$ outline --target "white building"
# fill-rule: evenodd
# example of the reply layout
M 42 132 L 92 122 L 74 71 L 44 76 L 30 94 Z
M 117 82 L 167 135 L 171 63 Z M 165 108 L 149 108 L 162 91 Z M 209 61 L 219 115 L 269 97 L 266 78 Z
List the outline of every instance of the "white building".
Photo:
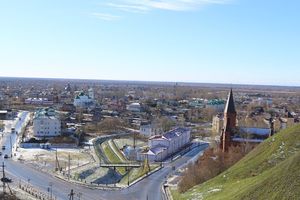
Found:
M 40 105 L 53 105 L 53 101 L 48 100 L 48 98 L 28 98 L 26 99 L 25 100 L 25 104 L 29 104 Z
M 33 126 L 34 136 L 37 137 L 50 137 L 57 136 L 61 134 L 61 122 L 57 114 L 53 108 L 42 108 L 44 109 L 40 109 L 35 112 L 33 120 Z
M 148 124 L 144 125 L 141 125 L 140 128 L 140 134 L 146 136 L 146 137 L 150 137 L 152 136 L 161 134 L 163 131 L 161 127 L 155 124 Z
M 129 111 L 134 112 L 140 112 L 141 111 L 141 107 L 140 103 L 132 103 L 128 105 L 127 105 L 126 109 Z
M 148 160 L 152 162 L 155 161 L 161 161 L 165 159 L 169 156 L 177 152 L 182 148 L 188 144 L 190 143 L 190 136 L 191 130 L 188 128 L 177 128 L 173 130 L 172 130 L 161 135 L 152 136 L 149 140 L 149 145 L 150 149 L 145 152 L 141 152 L 138 156 L 138 159 L 141 160 L 148 158 Z
M 88 96 L 92 99 L 96 98 L 94 96 L 94 92 L 93 88 L 90 88 L 88 91 Z
M 86 95 L 82 92 L 81 92 L 75 97 L 74 102 L 74 106 L 78 107 L 85 108 L 93 104 L 93 100 L 90 96 Z
M 218 133 L 218 135 L 221 131 L 224 125 L 223 126 L 224 120 L 224 116 L 219 114 L 215 116 L 214 115 L 212 122 L 212 132 L 214 133 Z

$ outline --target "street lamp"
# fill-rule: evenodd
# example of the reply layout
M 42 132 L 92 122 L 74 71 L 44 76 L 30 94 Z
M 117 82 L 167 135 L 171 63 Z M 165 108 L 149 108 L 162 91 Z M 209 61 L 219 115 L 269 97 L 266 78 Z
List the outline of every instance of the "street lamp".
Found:
M 130 171 L 128 167 L 128 187 L 130 184 L 130 176 L 129 178 L 130 175 Z

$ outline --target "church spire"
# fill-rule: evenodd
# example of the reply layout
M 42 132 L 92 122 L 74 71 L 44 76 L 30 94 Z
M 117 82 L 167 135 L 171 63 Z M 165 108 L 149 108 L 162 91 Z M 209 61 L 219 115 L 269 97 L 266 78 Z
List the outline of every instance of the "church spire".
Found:
M 229 113 L 236 114 L 236 111 L 234 102 L 232 89 L 231 89 L 228 96 L 227 102 L 225 108 L 224 113 Z
M 231 139 L 234 134 L 234 130 L 236 127 L 236 121 L 237 113 L 236 111 L 234 102 L 232 88 L 229 93 L 227 102 L 225 107 L 224 114 L 224 127 L 221 134 L 221 141 L 220 146 L 223 152 L 229 151 L 228 150 L 229 146 L 233 145 Z

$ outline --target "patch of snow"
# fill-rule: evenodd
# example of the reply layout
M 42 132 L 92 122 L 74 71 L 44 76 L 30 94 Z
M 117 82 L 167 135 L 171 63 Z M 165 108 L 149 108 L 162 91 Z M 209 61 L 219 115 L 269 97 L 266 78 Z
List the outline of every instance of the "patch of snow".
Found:
M 214 161 L 219 157 L 217 156 L 213 157 L 210 158 L 214 160 Z
M 208 193 L 212 193 L 221 191 L 221 189 L 217 188 L 214 189 L 210 190 L 209 189 Z

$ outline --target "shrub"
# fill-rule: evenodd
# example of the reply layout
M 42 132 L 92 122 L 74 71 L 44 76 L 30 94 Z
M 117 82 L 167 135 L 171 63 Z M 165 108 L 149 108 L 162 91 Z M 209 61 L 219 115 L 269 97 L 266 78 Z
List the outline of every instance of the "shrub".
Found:
M 202 183 L 218 175 L 233 165 L 247 154 L 249 152 L 245 151 L 245 146 L 238 146 L 236 147 L 230 147 L 228 151 L 224 153 L 218 148 L 212 149 L 214 148 L 207 149 L 201 157 L 193 164 L 189 164 L 187 168 L 184 172 L 180 181 L 178 185 L 179 192 L 183 193 L 194 186 Z

